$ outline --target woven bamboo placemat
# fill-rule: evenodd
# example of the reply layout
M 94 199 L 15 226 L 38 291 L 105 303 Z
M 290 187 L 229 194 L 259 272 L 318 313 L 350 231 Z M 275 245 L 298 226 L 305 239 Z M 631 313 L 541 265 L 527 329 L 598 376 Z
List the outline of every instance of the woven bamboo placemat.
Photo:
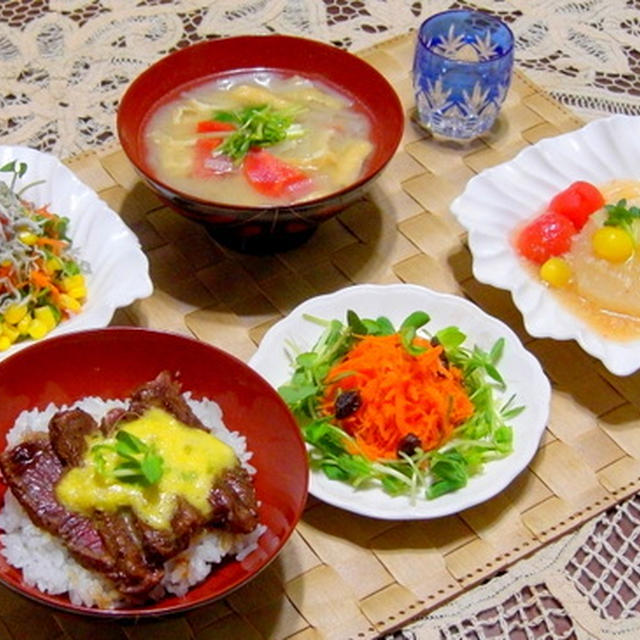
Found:
M 530 350 L 539 358 L 554 387 L 550 422 L 539 452 L 528 468 L 499 497 L 459 514 L 437 520 L 393 523 L 345 513 L 311 498 L 302 520 L 281 555 L 251 583 L 224 600 L 179 617 L 146 623 L 110 623 L 56 613 L 0 588 L 0 637 L 35 640 L 68 638 L 93 640 L 184 639 L 300 640 L 372 638 L 434 608 L 636 491 L 640 485 L 640 377 L 615 378 L 573 342 L 530 339 L 508 294 L 476 282 L 463 230 L 449 213 L 449 204 L 475 173 L 513 157 L 522 148 L 545 137 L 576 129 L 582 124 L 517 72 L 499 121 L 490 134 L 467 146 L 435 142 L 407 119 L 405 135 L 398 153 L 367 196 L 336 218 L 324 224 L 304 247 L 267 258 L 237 254 L 217 246 L 200 226 L 172 213 L 141 183 L 119 147 L 71 158 L 67 164 L 117 211 L 138 236 L 150 260 L 155 292 L 151 297 L 117 313 L 115 324 L 134 324 L 193 335 L 248 360 L 268 328 L 302 300 L 355 283 L 408 282 L 467 297 L 514 328 Z M 390 79 L 410 115 L 413 104 L 410 74 L 414 38 L 407 36 L 387 42 L 361 55 Z

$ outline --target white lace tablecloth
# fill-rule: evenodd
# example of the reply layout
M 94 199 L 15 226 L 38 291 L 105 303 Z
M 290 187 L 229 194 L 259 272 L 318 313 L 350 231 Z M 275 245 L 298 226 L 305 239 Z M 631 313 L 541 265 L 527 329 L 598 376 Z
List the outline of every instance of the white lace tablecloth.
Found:
M 202 39 L 244 33 L 288 33 L 322 40 L 355 51 L 416 28 L 429 14 L 468 3 L 445 0 L 147 0 L 4 0 L 0 1 L 0 143 L 25 144 L 63 156 L 99 146 L 114 139 L 115 111 L 121 94 L 130 81 L 155 60 L 171 50 Z M 640 0 L 476 0 L 472 5 L 495 12 L 511 25 L 517 37 L 517 61 L 530 78 L 586 119 L 613 112 L 640 113 Z
M 612 113 L 640 114 L 640 0 L 478 0 L 472 3 L 441 0 L 108 0 L 0 0 L 0 144 L 23 144 L 64 156 L 96 148 L 115 140 L 114 125 L 117 102 L 130 81 L 150 64 L 169 51 L 206 38 L 249 33 L 283 33 L 306 36 L 357 51 L 415 28 L 430 14 L 455 6 L 473 6 L 495 12 L 512 26 L 517 40 L 517 62 L 529 77 L 585 120 Z M 547 639 L 640 638 L 640 499 L 636 496 L 532 557 L 396 634 L 395 638 L 542 638 Z

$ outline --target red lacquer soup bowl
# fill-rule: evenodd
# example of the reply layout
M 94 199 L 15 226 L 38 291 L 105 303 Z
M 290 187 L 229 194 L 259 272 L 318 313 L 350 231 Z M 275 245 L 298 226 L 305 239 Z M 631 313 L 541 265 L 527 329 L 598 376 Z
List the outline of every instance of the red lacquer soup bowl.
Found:
M 0 554 L 0 580 L 11 589 L 40 602 L 69 612 L 114 618 L 149 617 L 182 612 L 223 597 L 252 579 L 275 558 L 293 531 L 301 515 L 307 497 L 308 467 L 306 453 L 299 429 L 287 407 L 268 383 L 240 360 L 215 347 L 180 335 L 137 328 L 112 327 L 60 336 L 34 344 L 0 363 L 0 449 L 6 449 L 6 435 L 21 412 L 27 409 L 43 409 L 50 403 L 65 405 L 88 396 L 107 398 L 125 398 L 139 385 L 156 377 L 159 372 L 166 370 L 178 376 L 183 391 L 191 391 L 194 399 L 210 398 L 220 405 L 226 427 L 245 435 L 248 450 L 254 453 L 250 463 L 257 469 L 253 481 L 260 504 L 259 517 L 266 530 L 259 539 L 257 548 L 241 561 L 233 559 L 217 565 L 205 580 L 194 587 L 183 597 L 168 597 L 149 605 L 119 609 L 101 610 L 72 604 L 65 595 L 50 595 L 24 583 L 21 571 L 12 568 Z M 4 497 L 6 486 L 0 482 L 0 494 Z
M 213 236 L 228 246 L 249 252 L 262 253 L 286 249 L 304 242 L 321 222 L 335 215 L 363 195 L 370 184 L 393 157 L 403 134 L 404 112 L 400 100 L 385 77 L 363 60 L 334 46 L 303 38 L 278 35 L 233 37 L 202 42 L 174 52 L 158 61 L 136 78 L 124 94 L 118 109 L 117 128 L 122 147 L 142 178 L 153 191 L 176 211 L 204 224 Z M 156 177 L 150 164 L 144 138 L 145 128 L 156 109 L 178 95 L 182 90 L 200 85 L 215 78 L 258 70 L 272 71 L 285 76 L 299 75 L 324 84 L 351 99 L 355 107 L 367 116 L 371 125 L 370 137 L 374 147 L 358 179 L 344 188 L 319 198 L 284 206 L 240 206 L 205 200 L 173 188 Z

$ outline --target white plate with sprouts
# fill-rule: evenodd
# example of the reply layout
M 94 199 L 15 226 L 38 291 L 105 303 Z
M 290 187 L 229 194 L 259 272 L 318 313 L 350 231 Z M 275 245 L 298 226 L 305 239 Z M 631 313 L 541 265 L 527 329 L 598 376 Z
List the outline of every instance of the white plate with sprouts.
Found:
M 81 330 L 104 327 L 109 324 L 116 309 L 127 306 L 137 299 L 148 297 L 153 291 L 148 262 L 137 238 L 118 215 L 90 188 L 59 160 L 50 154 L 20 146 L 0 146 L 0 168 L 13 161 L 26 164 L 26 173 L 15 182 L 16 193 L 30 183 L 36 183 L 25 189 L 22 197 L 37 207 L 47 206 L 50 212 L 69 219 L 67 234 L 71 241 L 71 253 L 76 261 L 84 267 L 87 295 L 81 311 L 64 320 L 41 339 Z M 0 351 L 1 360 L 34 343 L 32 339 L 24 339 L 16 342 L 4 351 Z M 12 173 L 0 171 L 0 180 L 9 186 L 12 181 Z M 0 306 L 3 301 L 0 287 Z
M 312 349 L 324 328 L 307 319 L 308 315 L 328 320 L 335 319 L 345 322 L 346 312 L 352 309 L 362 318 L 385 316 L 397 327 L 411 313 L 418 310 L 426 311 L 431 318 L 421 332 L 426 337 L 448 326 L 456 326 L 467 335 L 466 347 L 476 345 L 488 351 L 499 338 L 505 338 L 505 349 L 498 366 L 507 387 L 498 397 L 514 396 L 515 405 L 524 405 L 525 409 L 509 422 L 513 430 L 513 451 L 505 457 L 486 464 L 480 474 L 471 477 L 465 487 L 430 500 L 421 494 L 413 500 L 406 496 L 391 496 L 378 487 L 356 488 L 343 482 L 327 478 L 320 470 L 311 470 L 310 493 L 325 502 L 357 514 L 391 520 L 429 519 L 456 513 L 489 499 L 504 489 L 524 470 L 535 454 L 548 420 L 550 397 L 550 385 L 537 360 L 524 347 L 511 329 L 462 297 L 440 293 L 419 286 L 403 284 L 399 285 L 357 285 L 305 301 L 267 332 L 249 364 L 276 388 L 287 382 L 293 373 L 292 354 Z

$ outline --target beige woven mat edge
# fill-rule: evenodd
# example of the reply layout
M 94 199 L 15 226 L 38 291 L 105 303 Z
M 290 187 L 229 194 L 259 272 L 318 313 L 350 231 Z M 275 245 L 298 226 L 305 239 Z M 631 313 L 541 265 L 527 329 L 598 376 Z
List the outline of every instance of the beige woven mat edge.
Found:
M 246 360 L 253 354 L 266 329 L 304 299 L 357 282 L 408 282 L 466 296 L 511 326 L 541 362 L 554 386 L 551 419 L 539 453 L 529 467 L 499 497 L 460 514 L 436 520 L 397 523 L 364 518 L 340 511 L 311 498 L 303 519 L 282 554 L 257 579 L 227 599 L 176 619 L 130 625 L 80 620 L 37 607 L 11 594 L 1 599 L 0 620 L 12 638 L 143 638 L 239 638 L 281 640 L 372 638 L 440 605 L 637 491 L 640 486 L 640 386 L 638 377 L 615 378 L 573 344 L 528 337 L 508 295 L 477 282 L 471 275 L 471 262 L 463 231 L 449 213 L 449 204 L 475 173 L 513 157 L 519 150 L 539 139 L 578 128 L 582 123 L 517 71 L 501 118 L 490 134 L 467 146 L 436 143 L 408 120 L 414 105 L 410 77 L 413 36 L 401 36 L 360 54 L 390 80 L 405 106 L 408 119 L 402 147 L 367 197 L 321 228 L 305 247 L 280 255 L 259 258 L 234 254 L 217 245 L 200 227 L 171 213 L 142 185 L 118 145 L 69 158 L 68 165 L 112 206 L 135 232 L 149 258 L 155 287 L 153 296 L 119 312 L 113 321 L 187 333 L 225 349 Z

